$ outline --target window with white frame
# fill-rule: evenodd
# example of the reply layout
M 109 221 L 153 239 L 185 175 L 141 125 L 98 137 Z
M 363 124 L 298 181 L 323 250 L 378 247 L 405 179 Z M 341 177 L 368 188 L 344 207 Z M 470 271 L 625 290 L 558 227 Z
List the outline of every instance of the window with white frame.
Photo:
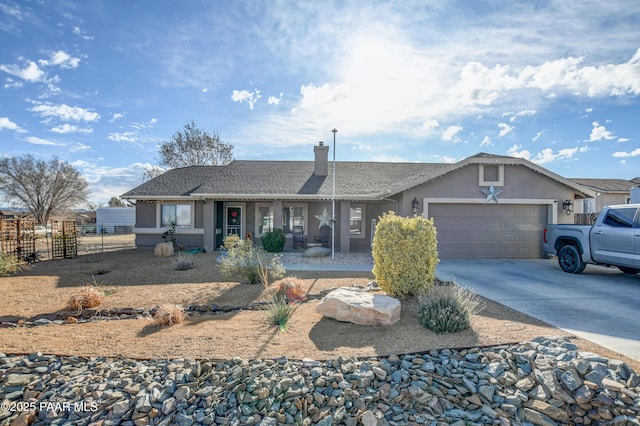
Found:
M 365 212 L 364 205 L 356 205 L 352 204 L 350 208 L 350 236 L 353 238 L 364 238 L 365 232 L 364 226 L 365 224 Z
M 258 205 L 256 217 L 257 221 L 257 236 L 261 235 L 264 233 L 272 231 L 274 228 L 274 214 L 273 205 Z
M 161 209 L 161 226 L 170 226 L 174 223 L 178 226 L 192 226 L 192 206 L 189 204 L 162 204 Z
M 282 217 L 283 221 L 282 228 L 284 233 L 288 233 L 292 232 L 293 226 L 305 226 L 305 207 L 300 205 L 294 205 L 292 206 L 288 206 L 283 208 L 283 215 Z

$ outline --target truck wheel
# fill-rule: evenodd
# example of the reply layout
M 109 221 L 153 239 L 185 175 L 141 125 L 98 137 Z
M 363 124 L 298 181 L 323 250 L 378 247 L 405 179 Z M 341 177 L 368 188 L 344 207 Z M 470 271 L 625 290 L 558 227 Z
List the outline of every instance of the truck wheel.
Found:
M 586 265 L 582 260 L 581 256 L 578 250 L 575 246 L 571 245 L 565 245 L 559 250 L 558 255 L 558 261 L 559 265 L 563 271 L 568 273 L 577 274 L 581 273 L 585 269 Z
M 635 268 L 626 267 L 620 266 L 618 266 L 618 269 L 624 273 L 627 274 L 636 274 L 640 272 L 640 270 Z

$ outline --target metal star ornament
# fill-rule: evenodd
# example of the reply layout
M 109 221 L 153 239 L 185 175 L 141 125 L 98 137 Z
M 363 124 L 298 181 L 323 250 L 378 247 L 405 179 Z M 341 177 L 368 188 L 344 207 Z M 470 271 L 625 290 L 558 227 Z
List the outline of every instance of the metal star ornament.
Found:
M 330 216 L 328 213 L 326 208 L 324 208 L 323 213 L 322 215 L 314 215 L 319 221 L 319 229 L 323 226 L 332 226 L 332 221 Z
M 489 201 L 493 200 L 497 203 L 499 202 L 497 197 L 501 192 L 502 194 L 503 190 L 496 190 L 493 185 L 494 184 L 491 184 L 489 189 L 487 190 L 481 190 L 482 193 L 486 195 L 486 203 L 491 202 Z

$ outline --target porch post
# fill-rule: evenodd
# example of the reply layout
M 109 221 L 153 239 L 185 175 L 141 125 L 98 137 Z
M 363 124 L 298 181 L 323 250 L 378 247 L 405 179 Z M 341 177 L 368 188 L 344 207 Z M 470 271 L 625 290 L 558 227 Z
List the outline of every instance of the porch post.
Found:
M 340 225 L 339 229 L 340 231 L 340 253 L 350 253 L 350 201 L 342 201 L 340 204 L 340 217 L 339 221 Z
M 216 222 L 214 204 L 214 200 L 210 199 L 206 199 L 204 207 L 204 224 L 203 247 L 207 252 L 215 250 L 215 224 Z

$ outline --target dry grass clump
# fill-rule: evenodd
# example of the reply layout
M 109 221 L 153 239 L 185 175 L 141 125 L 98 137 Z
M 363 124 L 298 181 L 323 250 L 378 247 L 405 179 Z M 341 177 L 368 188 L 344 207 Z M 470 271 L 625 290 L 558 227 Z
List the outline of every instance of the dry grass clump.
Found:
M 159 327 L 167 327 L 184 322 L 185 316 L 184 311 L 181 305 L 167 303 L 160 306 L 157 310 L 154 315 L 154 324 Z
M 69 298 L 66 304 L 66 309 L 70 310 L 79 311 L 86 308 L 92 308 L 101 304 L 105 297 L 105 293 L 94 286 L 90 285 L 81 287 L 80 290 Z
M 272 288 L 276 298 L 283 299 L 290 302 L 301 302 L 306 300 L 306 291 L 304 287 L 304 281 L 296 277 L 286 277 L 273 283 Z

